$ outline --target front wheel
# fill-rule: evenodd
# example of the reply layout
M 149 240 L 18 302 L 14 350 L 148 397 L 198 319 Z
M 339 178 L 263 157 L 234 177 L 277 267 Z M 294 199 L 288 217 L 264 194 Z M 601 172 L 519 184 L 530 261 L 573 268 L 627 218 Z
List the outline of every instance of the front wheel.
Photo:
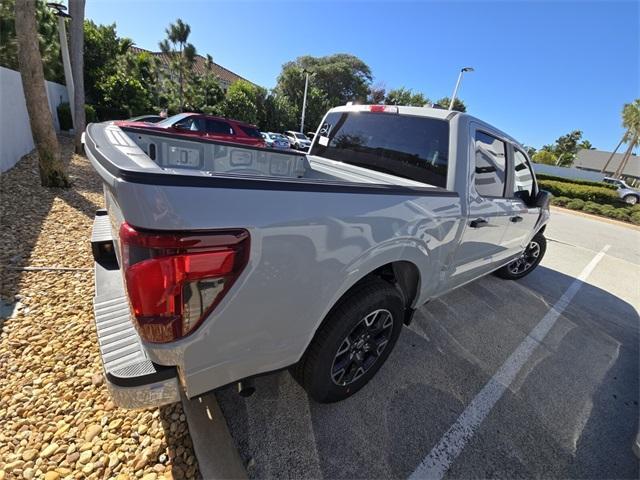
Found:
M 529 243 L 527 247 L 521 256 L 511 262 L 495 272 L 498 277 L 514 280 L 522 278 L 532 272 L 538 265 L 542 259 L 546 251 L 546 239 L 542 233 L 537 233 Z
M 624 202 L 630 205 L 636 205 L 634 204 L 638 203 L 638 197 L 634 195 L 630 194 L 631 195 L 626 195 L 623 199 Z
M 316 334 L 300 362 L 291 368 L 292 375 L 314 400 L 321 403 L 328 403 L 345 399 L 357 392 L 371 379 L 386 360 L 397 340 L 402 328 L 404 307 L 402 298 L 394 286 L 380 279 L 370 279 L 353 288 L 331 311 Z

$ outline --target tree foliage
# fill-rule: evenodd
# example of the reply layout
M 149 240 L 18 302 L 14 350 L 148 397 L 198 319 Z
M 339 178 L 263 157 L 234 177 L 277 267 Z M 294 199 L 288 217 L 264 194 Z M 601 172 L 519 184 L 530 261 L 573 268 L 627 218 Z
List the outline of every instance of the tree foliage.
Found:
M 253 124 L 258 124 L 260 115 L 259 109 L 264 107 L 264 95 L 263 91 L 254 85 L 244 80 L 239 80 L 231 85 L 227 91 L 225 100 L 220 104 L 219 111 L 221 115 Z
M 460 98 L 456 97 L 455 102 L 454 100 L 453 110 L 461 112 L 466 112 L 466 106 Z M 443 108 L 448 109 L 451 101 L 450 97 L 443 97 L 436 102 L 436 106 L 437 105 Z
M 39 46 L 45 79 L 51 81 L 64 84 L 64 76 L 63 67 L 61 63 L 59 37 L 56 17 L 44 1 L 38 0 L 36 4 L 36 20 Z M 0 65 L 15 70 L 19 70 L 17 44 L 15 24 L 15 6 L 16 0 L 1 0 L 0 5 Z
M 421 93 L 420 92 L 414 93 L 411 89 L 407 89 L 401 86 L 400 88 L 388 91 L 384 100 L 384 103 L 388 105 L 395 105 L 416 106 L 421 107 L 430 103 L 430 100 Z
M 195 111 L 200 111 L 207 114 L 217 114 L 219 110 L 219 105 L 224 99 L 225 94 L 220 85 L 219 80 L 213 71 L 213 60 L 211 56 L 207 54 L 207 59 L 205 63 L 205 73 L 201 75 L 197 75 L 193 80 L 194 84 L 193 93 L 189 100 L 193 106 L 191 109 Z
M 549 165 L 556 165 L 558 159 L 554 153 L 550 151 L 546 150 L 540 150 L 532 156 L 531 160 L 536 163 L 544 164 Z
M 565 135 L 560 136 L 552 145 L 543 145 L 542 150 L 553 153 L 557 160 L 556 161 L 559 166 L 571 166 L 575 159 L 577 152 L 581 147 L 579 145 L 582 139 L 582 131 L 578 130 L 574 130 Z
M 306 73 L 309 72 L 309 85 L 305 115 L 305 122 L 306 128 L 315 129 L 324 114 L 331 107 L 345 104 L 350 101 L 363 102 L 367 99 L 372 76 L 369 66 L 359 58 L 349 54 L 335 54 L 323 57 L 303 56 L 284 64 L 275 88 L 275 94 L 285 97 L 289 103 L 296 111 L 296 118 L 301 115 Z

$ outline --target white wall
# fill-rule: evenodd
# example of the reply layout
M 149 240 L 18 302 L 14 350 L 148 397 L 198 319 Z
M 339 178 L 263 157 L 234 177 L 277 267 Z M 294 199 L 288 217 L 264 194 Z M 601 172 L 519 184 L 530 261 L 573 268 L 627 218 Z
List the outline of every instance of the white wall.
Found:
M 0 172 L 4 172 L 14 166 L 17 161 L 24 155 L 30 152 L 34 147 L 20 74 L 15 71 L 0 66 Z M 66 86 L 47 81 L 46 85 L 50 111 L 51 110 L 55 128 L 59 131 L 59 126 L 56 109 L 59 104 L 68 101 Z

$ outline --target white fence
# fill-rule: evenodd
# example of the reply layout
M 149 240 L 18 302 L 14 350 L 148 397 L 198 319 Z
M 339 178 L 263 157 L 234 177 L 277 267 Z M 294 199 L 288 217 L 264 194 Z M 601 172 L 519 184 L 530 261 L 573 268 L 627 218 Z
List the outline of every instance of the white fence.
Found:
M 13 70 L 0 66 L 0 172 L 4 172 L 14 166 L 21 157 L 31 151 L 34 147 L 20 74 Z M 59 103 L 68 102 L 68 94 L 65 86 L 52 82 L 46 82 L 49 105 L 56 130 L 60 130 L 56 110 Z

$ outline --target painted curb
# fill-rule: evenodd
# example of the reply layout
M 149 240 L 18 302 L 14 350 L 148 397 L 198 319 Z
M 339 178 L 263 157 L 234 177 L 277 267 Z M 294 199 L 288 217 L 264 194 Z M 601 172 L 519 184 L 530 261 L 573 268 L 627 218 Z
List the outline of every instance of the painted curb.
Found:
M 182 402 L 200 471 L 202 478 L 206 480 L 231 479 L 248 479 L 247 474 L 235 444 L 229 432 L 226 421 L 213 393 L 204 395 L 190 400 L 181 392 Z

